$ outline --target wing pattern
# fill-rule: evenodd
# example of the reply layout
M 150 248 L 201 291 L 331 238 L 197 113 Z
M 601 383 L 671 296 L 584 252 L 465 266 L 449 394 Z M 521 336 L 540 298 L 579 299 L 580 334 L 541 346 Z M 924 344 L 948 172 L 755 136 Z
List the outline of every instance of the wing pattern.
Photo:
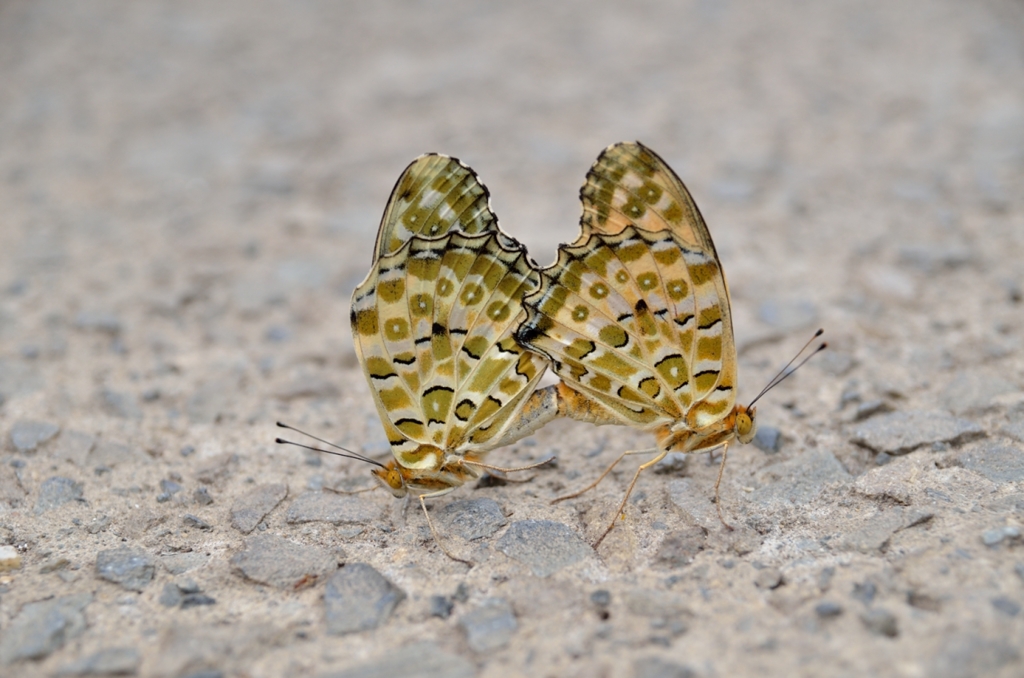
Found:
M 363 366 L 372 387 L 377 405 L 395 453 L 408 468 L 427 467 L 437 462 L 431 458 L 416 459 L 411 456 L 424 444 L 456 453 L 486 448 L 488 442 L 506 432 L 544 371 L 546 359 L 517 345 L 511 335 L 525 316 L 521 303 L 523 296 L 539 287 L 539 275 L 531 267 L 522 248 L 510 248 L 494 233 L 472 236 L 454 232 L 442 238 L 430 239 L 415 236 L 395 254 L 383 257 L 354 295 L 351 324 Z
M 592 168 L 580 193 L 583 206 L 582 233 L 574 244 L 561 246 L 557 262 L 542 272 L 541 288 L 523 302 L 529 315 L 516 336 L 522 344 L 551 358 L 555 372 L 570 386 L 599 403 L 608 411 L 607 423 L 620 423 L 648 430 L 680 425 L 693 432 L 713 425 L 734 411 L 736 372 L 730 305 L 725 279 L 707 228 L 685 186 L 660 158 L 640 144 L 620 144 L 605 150 Z

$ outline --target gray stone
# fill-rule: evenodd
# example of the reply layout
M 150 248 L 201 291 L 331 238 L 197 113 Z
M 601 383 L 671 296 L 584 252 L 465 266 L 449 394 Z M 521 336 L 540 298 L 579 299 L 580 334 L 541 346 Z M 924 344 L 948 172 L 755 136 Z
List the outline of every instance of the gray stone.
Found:
M 212 504 L 215 500 L 210 496 L 209 491 L 206 487 L 199 487 L 194 490 L 192 496 L 194 502 L 202 506 L 206 506 Z
M 183 595 L 177 585 L 173 583 L 166 583 L 163 588 L 160 596 L 157 602 L 166 607 L 176 607 L 180 605 Z
M 429 616 L 436 617 L 443 619 L 447 619 L 451 614 L 454 608 L 454 602 L 450 597 L 439 595 L 430 596 L 429 603 Z
M 340 672 L 321 674 L 320 678 L 393 678 L 397 676 L 404 678 L 474 678 L 477 673 L 475 665 L 462 657 L 444 652 L 435 643 L 427 641 L 397 648 L 367 662 Z
M 96 442 L 96 436 L 73 430 L 64 430 L 57 440 L 53 454 L 55 459 L 68 461 L 80 467 L 86 465 L 89 454 Z
M 1000 429 L 1000 433 L 1018 442 L 1024 443 L 1024 420 L 1020 421 L 1012 422 Z
M 990 601 L 994 609 L 1010 617 L 1014 617 L 1018 616 L 1021 610 L 1020 604 L 1005 596 L 997 596 Z
M 231 557 L 230 564 L 237 573 L 250 580 L 282 589 L 295 589 L 310 585 L 335 571 L 338 565 L 338 559 L 336 555 L 320 547 L 305 545 L 293 542 L 272 534 L 260 534 L 245 540 L 245 549 Z
M 137 649 L 129 647 L 118 647 L 105 649 L 79 660 L 66 665 L 57 671 L 57 676 L 93 676 L 116 675 L 135 675 L 141 664 L 141 655 Z
M 194 593 L 184 595 L 181 602 L 180 609 L 187 609 L 199 606 L 208 606 L 216 604 L 216 600 L 210 596 L 198 593 Z
M 498 541 L 497 548 L 506 555 L 529 566 L 535 576 L 546 577 L 563 568 L 576 563 L 592 555 L 593 551 L 571 528 L 561 523 L 543 520 L 527 520 L 514 522 Z
M 989 442 L 978 448 L 963 452 L 957 456 L 955 462 L 962 467 L 978 473 L 996 483 L 1015 482 L 1024 480 L 1024 450 L 1020 447 Z
M 984 435 L 981 427 L 969 421 L 957 418 L 943 412 L 935 411 L 900 411 L 872 418 L 854 428 L 851 437 L 851 441 L 874 451 L 895 455 L 905 454 L 925 445 L 940 443 L 956 445 Z
M 1000 638 L 988 638 L 957 630 L 938 642 L 937 651 L 924 675 L 939 678 L 957 678 L 999 675 L 998 670 L 1012 663 L 1020 661 L 1019 639 L 1015 637 L 1010 642 Z
M 867 554 L 879 552 L 895 532 L 904 527 L 905 523 L 905 518 L 903 509 L 899 507 L 881 509 L 872 516 L 852 522 L 845 527 L 842 534 L 835 544 L 836 549 L 854 551 Z
M 779 569 L 773 567 L 769 567 L 760 570 L 753 581 L 756 587 L 766 590 L 776 589 L 784 583 L 783 576 Z
M 843 607 L 838 603 L 831 601 L 822 601 L 816 605 L 814 609 L 815 613 L 819 618 L 826 619 L 834 618 L 840 616 L 843 611 Z
M 9 508 L 20 507 L 23 501 L 28 494 L 22 485 L 17 472 L 13 467 L 3 463 L 0 467 L 0 505 L 5 505 Z
M 874 608 L 861 613 L 860 618 L 865 627 L 873 634 L 893 638 L 897 637 L 899 633 L 897 619 L 891 612 L 880 608 Z
M 984 412 L 994 407 L 993 398 L 1007 393 L 1011 393 L 1018 390 L 1015 385 L 996 374 L 987 374 L 975 369 L 963 371 L 957 374 L 941 393 L 939 399 L 943 407 L 956 415 Z
M 109 414 L 121 418 L 126 419 L 137 420 L 142 418 L 142 412 L 137 399 L 133 394 L 107 389 L 103 389 L 99 395 L 102 408 Z
M 506 646 L 517 629 L 517 621 L 510 604 L 502 598 L 490 598 L 483 601 L 481 605 L 463 615 L 459 620 L 459 625 L 465 634 L 469 646 L 473 651 L 481 653 L 489 652 Z
M 820 449 L 806 452 L 790 460 L 766 467 L 756 474 L 756 480 L 763 485 L 750 494 L 751 500 L 756 503 L 782 503 L 800 505 L 810 502 L 829 484 L 847 482 L 851 477 L 830 451 Z
M 102 332 L 113 335 L 119 334 L 123 328 L 121 321 L 115 314 L 101 311 L 82 311 L 76 317 L 74 323 L 75 327 L 82 330 Z
M 446 529 L 464 539 L 473 540 L 489 536 L 493 534 L 509 522 L 497 502 L 489 498 L 475 498 L 451 502 L 440 509 L 437 513 L 437 519 Z
M 83 499 L 83 485 L 71 478 L 56 476 L 47 479 L 41 484 L 34 511 L 38 515 L 68 503 Z
M 993 548 L 1006 541 L 1018 541 L 1021 537 L 1021 532 L 1019 528 L 1015 526 L 1004 526 L 1002 527 L 994 528 L 984 531 L 982 535 L 982 542 L 988 547 Z
M 8 665 L 18 660 L 43 658 L 62 647 L 65 643 L 81 634 L 88 625 L 83 611 L 92 601 L 92 594 L 83 593 L 75 595 L 26 604 L 0 635 L 0 665 Z
M 690 454 L 679 452 L 669 452 L 662 460 L 655 464 L 652 470 L 655 474 L 663 475 L 678 476 L 684 475 L 689 465 L 691 456 Z
M 655 562 L 660 565 L 673 568 L 679 568 L 690 564 L 693 560 L 706 546 L 707 534 L 704 528 L 695 525 L 673 531 L 666 536 L 659 547 L 655 557 Z
M 256 486 L 235 500 L 230 510 L 231 514 L 232 526 L 246 535 L 256 528 L 271 511 L 286 498 L 288 491 L 287 485 L 279 483 Z
M 884 401 L 879 399 L 875 399 L 861 403 L 857 407 L 853 416 L 853 420 L 858 422 L 880 414 L 888 413 L 892 411 L 892 407 Z
M 102 551 L 97 555 L 96 572 L 100 578 L 117 584 L 128 590 L 141 591 L 152 581 L 155 573 L 155 561 L 147 552 L 125 546 L 115 549 Z
M 195 528 L 206 531 L 212 530 L 214 528 L 208 522 L 192 514 L 185 514 L 183 517 L 182 522 L 185 526 Z
M 10 441 L 15 450 L 23 453 L 35 451 L 41 445 L 54 437 L 60 431 L 60 427 L 52 423 L 29 420 L 18 420 L 12 427 L 10 433 Z
M 690 667 L 665 660 L 658 657 L 653 656 L 636 659 L 633 664 L 633 678 L 695 678 L 698 674 Z
M 88 463 L 92 466 L 97 467 L 101 466 L 111 468 L 124 464 L 150 460 L 147 456 L 138 452 L 137 448 L 112 440 L 101 440 L 93 447 L 88 456 Z
M 324 595 L 327 632 L 333 636 L 375 629 L 386 621 L 400 602 L 407 595 L 369 565 L 361 563 L 351 563 L 339 570 L 328 580 Z
M 759 426 L 752 441 L 755 446 L 768 454 L 772 454 L 778 452 L 780 448 L 782 436 L 780 430 L 771 426 Z
M 196 470 L 195 475 L 196 479 L 201 483 L 212 485 L 225 480 L 235 473 L 239 465 L 239 458 L 237 454 L 228 452 L 208 458 L 204 460 Z
M 297 524 L 309 522 L 328 522 L 336 525 L 344 523 L 368 523 L 378 520 L 382 513 L 381 505 L 367 500 L 359 495 L 345 495 L 329 492 L 314 492 L 303 493 L 291 503 L 286 514 L 286 521 L 290 524 Z

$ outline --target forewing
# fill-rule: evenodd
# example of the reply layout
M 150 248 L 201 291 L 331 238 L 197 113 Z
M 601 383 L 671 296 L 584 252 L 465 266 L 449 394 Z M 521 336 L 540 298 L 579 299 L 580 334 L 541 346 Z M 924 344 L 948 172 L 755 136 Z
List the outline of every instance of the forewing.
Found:
M 413 161 L 400 176 L 392 192 L 381 222 L 374 253 L 374 261 L 395 252 L 415 235 L 440 238 L 450 232 L 461 232 L 467 234 L 479 234 L 498 230 L 497 219 L 490 208 L 488 191 L 473 170 L 461 163 L 458 159 L 438 154 L 426 154 Z
M 580 240 L 576 244 L 585 240 L 590 233 L 616 234 L 631 225 L 650 232 L 669 231 L 674 232 L 682 244 L 709 252 L 717 259 L 708 229 L 687 188 L 666 162 L 655 153 L 638 142 L 622 142 L 606 148 L 600 155 L 588 173 L 580 194 L 583 209 Z

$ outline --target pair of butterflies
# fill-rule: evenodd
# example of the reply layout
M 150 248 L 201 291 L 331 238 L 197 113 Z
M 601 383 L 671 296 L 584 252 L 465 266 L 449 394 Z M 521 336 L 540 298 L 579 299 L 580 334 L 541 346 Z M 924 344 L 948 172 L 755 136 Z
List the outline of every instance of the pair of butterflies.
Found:
M 372 269 L 353 294 L 351 317 L 355 345 L 395 458 L 372 472 L 396 496 L 417 492 L 426 514 L 424 499 L 444 495 L 492 467 L 482 461 L 489 451 L 524 437 L 559 415 L 596 424 L 623 424 L 655 434 L 658 456 L 638 469 L 635 477 L 670 451 L 697 452 L 728 444 L 734 438 L 750 443 L 755 433 L 754 408 L 736 404 L 736 353 L 726 280 L 706 225 L 684 184 L 661 158 L 639 143 L 619 143 L 602 151 L 581 189 L 581 233 L 575 242 L 560 247 L 556 264 L 539 270 L 522 245 L 499 228 L 487 191 L 473 171 L 452 157 L 421 155 L 400 176 L 386 207 L 376 242 Z M 539 390 L 538 382 L 549 365 L 561 382 Z

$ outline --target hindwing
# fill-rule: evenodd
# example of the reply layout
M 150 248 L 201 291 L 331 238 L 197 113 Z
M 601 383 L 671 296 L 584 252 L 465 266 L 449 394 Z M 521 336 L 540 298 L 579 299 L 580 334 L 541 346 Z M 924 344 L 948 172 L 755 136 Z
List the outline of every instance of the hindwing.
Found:
M 362 365 L 373 390 L 378 410 L 396 454 L 427 444 L 456 453 L 486 449 L 489 441 L 496 440 L 515 422 L 523 405 L 548 364 L 544 357 L 518 346 L 511 335 L 525 317 L 522 296 L 539 288 L 539 275 L 530 265 L 524 249 L 508 237 L 494 232 L 474 236 L 452 231 L 442 238 L 413 237 L 395 253 L 381 257 L 354 294 L 352 309 L 353 334 Z

